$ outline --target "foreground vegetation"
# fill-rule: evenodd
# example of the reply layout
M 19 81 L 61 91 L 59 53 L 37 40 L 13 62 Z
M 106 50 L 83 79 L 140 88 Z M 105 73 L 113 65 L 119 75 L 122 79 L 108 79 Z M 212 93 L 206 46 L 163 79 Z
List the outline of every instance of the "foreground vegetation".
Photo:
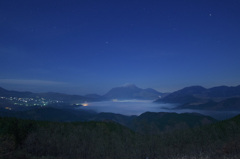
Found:
M 89 159 L 101 158 L 108 159 L 120 159 L 159 158 L 177 158 L 181 159 L 194 158 L 240 158 L 240 115 L 239 115 L 229 120 L 222 121 L 218 123 L 195 128 L 176 130 L 169 132 L 161 133 L 153 135 L 145 135 L 137 133 L 119 124 L 111 122 L 98 122 L 94 121 L 90 122 L 77 122 L 65 123 L 42 121 L 27 120 L 14 118 L 0 117 L 0 158 L 7 159 L 25 159 L 29 158 L 38 159 L 80 159 L 84 158 Z

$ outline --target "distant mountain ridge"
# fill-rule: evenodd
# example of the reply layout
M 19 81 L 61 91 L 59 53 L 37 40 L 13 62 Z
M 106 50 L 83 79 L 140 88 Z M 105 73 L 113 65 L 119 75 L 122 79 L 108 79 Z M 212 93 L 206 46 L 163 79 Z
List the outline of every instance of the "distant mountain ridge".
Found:
M 144 89 L 138 88 L 136 85 L 132 84 L 127 84 L 122 86 L 113 88 L 103 96 L 109 99 L 144 99 L 153 100 L 159 98 L 159 96 L 163 95 L 165 93 L 162 93 L 150 88 Z
M 0 89 L 0 96 L 11 97 L 13 96 L 25 98 L 23 97 L 30 97 L 34 96 L 34 93 L 30 92 L 24 92 L 14 91 L 10 90 L 12 91 L 2 88 L 1 86 Z
M 240 85 L 235 87 L 222 86 L 214 87 L 207 89 L 201 86 L 194 86 L 186 87 L 182 89 L 169 94 L 169 95 L 156 101 L 157 102 L 175 103 L 184 104 L 194 102 L 201 102 L 205 100 L 211 99 L 216 101 L 220 101 L 229 98 L 236 97 L 240 97 Z
M 9 97 L 26 98 L 43 98 L 49 100 L 57 100 L 64 101 L 68 103 L 72 103 L 85 102 L 85 101 L 89 102 L 98 101 L 98 100 L 94 98 L 77 95 L 71 95 L 60 93 L 51 92 L 43 93 L 38 93 L 26 92 L 14 91 L 10 91 L 0 87 L 0 97 L 5 97 L 9 98 Z
M 204 103 L 195 104 L 193 103 L 187 103 L 179 106 L 174 109 L 189 109 L 202 110 L 219 111 L 240 111 L 240 97 L 233 97 L 231 98 L 225 99 L 219 102 L 215 102 L 211 100 L 208 101 Z
M 10 97 L 31 98 L 38 96 L 38 97 L 55 100 L 64 100 L 72 103 L 75 101 L 82 102 L 89 101 L 87 102 L 96 101 L 100 101 L 116 99 L 137 99 L 154 100 L 165 94 L 157 91 L 151 88 L 143 89 L 137 87 L 136 85 L 132 84 L 129 84 L 113 88 L 104 95 L 103 96 L 96 94 L 88 94 L 84 96 L 76 95 L 70 95 L 62 93 L 51 92 L 41 93 L 24 92 L 14 91 L 10 91 L 0 87 L 0 96 Z
M 0 87 L 0 97 L 13 98 L 33 98 L 36 100 L 43 98 L 47 103 L 47 100 L 56 100 L 55 104 L 51 104 L 51 106 L 58 107 L 66 107 L 66 104 L 77 104 L 81 103 L 90 102 L 118 99 L 132 99 L 151 100 L 155 100 L 155 102 L 164 103 L 175 103 L 180 105 L 174 109 L 190 109 L 205 110 L 236 111 L 240 111 L 240 85 L 234 87 L 222 86 L 214 87 L 207 89 L 201 86 L 194 86 L 186 87 L 182 89 L 169 94 L 165 93 L 162 93 L 150 88 L 142 89 L 133 84 L 128 84 L 122 86 L 113 88 L 104 95 L 90 94 L 84 96 L 76 95 L 66 95 L 68 94 L 50 92 L 46 93 L 38 93 L 26 92 L 10 91 Z M 21 105 L 16 105 L 12 99 L 12 101 L 8 100 L 0 99 L 0 107 L 7 108 L 5 107 L 10 107 L 15 110 L 26 109 Z M 58 101 L 65 101 L 61 104 L 56 102 Z
M 177 107 L 173 109 L 190 109 L 201 110 L 222 111 L 240 111 L 240 85 L 238 86 L 232 87 L 224 86 L 220 86 L 207 89 L 203 87 L 199 86 L 196 86 L 186 87 L 180 90 L 171 93 L 165 97 L 158 100 L 154 102 L 175 103 L 181 104 Z

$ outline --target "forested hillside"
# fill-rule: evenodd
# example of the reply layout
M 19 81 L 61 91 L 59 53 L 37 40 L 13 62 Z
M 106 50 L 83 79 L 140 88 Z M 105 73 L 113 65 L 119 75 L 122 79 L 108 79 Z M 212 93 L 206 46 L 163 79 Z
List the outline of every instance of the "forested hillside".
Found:
M 21 118 L 22 119 L 28 119 L 46 121 L 62 122 L 93 121 L 100 121 L 115 122 L 127 127 L 137 132 L 144 134 L 156 134 L 160 133 L 164 131 L 174 131 L 172 130 L 191 128 L 217 122 L 217 120 L 209 116 L 204 115 L 195 113 L 185 113 L 177 114 L 179 113 L 161 112 L 147 112 L 142 114 L 138 116 L 127 116 L 119 114 L 109 113 L 97 113 L 95 112 L 82 110 L 76 111 L 73 109 L 59 109 L 51 107 L 40 107 L 25 111 L 13 111 L 2 109 L 0 109 L 0 116 Z
M 231 119 L 223 121 L 217 123 L 195 128 L 178 130 L 169 132 L 164 132 L 154 135 L 145 135 L 139 134 L 119 124 L 111 122 L 98 122 L 94 121 L 88 122 L 77 122 L 65 123 L 27 120 L 12 118 L 0 117 L 0 158 L 7 159 L 26 158 L 45 159 L 73 159 L 84 158 L 89 159 L 102 158 L 104 159 L 109 158 L 121 159 L 144 158 L 182 158 L 240 158 L 240 115 L 239 115 Z

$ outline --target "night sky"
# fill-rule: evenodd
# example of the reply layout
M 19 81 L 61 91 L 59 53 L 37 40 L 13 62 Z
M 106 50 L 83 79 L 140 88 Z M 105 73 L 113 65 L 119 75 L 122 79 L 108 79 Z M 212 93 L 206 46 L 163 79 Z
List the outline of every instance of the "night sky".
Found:
M 0 0 L 0 87 L 12 90 L 39 92 L 57 92 L 83 95 L 91 93 L 104 94 L 110 89 L 130 82 L 141 88 L 153 88 L 161 92 L 168 92 L 175 91 L 184 87 L 194 85 L 200 85 L 207 88 L 220 85 L 235 86 L 240 84 L 240 0 L 235 0 Z

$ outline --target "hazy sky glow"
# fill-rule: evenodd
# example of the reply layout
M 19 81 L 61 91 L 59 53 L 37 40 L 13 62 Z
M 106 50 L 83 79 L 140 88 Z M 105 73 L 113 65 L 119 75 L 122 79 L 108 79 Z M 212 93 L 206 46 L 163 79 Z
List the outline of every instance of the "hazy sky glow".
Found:
M 166 1 L 148 0 L 105 0 L 101 1 L 91 0 L 1 0 L 0 6 L 0 87 L 16 90 L 39 92 L 51 91 L 82 95 L 92 93 L 105 94 L 110 88 L 129 83 L 133 83 L 142 88 L 150 87 L 162 92 L 173 91 L 192 85 L 201 85 L 207 88 L 220 85 L 234 86 L 240 84 L 240 61 L 240 0 L 201 0 L 197 1 L 189 0 L 170 0 Z

